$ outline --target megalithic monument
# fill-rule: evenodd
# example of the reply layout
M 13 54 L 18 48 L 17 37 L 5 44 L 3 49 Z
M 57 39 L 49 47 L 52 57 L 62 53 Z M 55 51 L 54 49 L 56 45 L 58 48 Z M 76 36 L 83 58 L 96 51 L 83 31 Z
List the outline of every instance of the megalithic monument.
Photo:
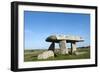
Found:
M 59 43 L 60 51 L 61 54 L 68 54 L 69 52 L 67 47 L 67 43 L 71 43 L 71 48 L 70 53 L 73 54 L 71 53 L 76 53 L 77 49 L 76 46 L 76 42 L 80 42 L 85 41 L 81 38 L 83 37 L 76 36 L 72 36 L 58 35 L 52 35 L 46 38 L 47 43 L 48 42 L 52 42 L 48 50 L 50 50 L 54 51 L 55 49 L 55 43 Z

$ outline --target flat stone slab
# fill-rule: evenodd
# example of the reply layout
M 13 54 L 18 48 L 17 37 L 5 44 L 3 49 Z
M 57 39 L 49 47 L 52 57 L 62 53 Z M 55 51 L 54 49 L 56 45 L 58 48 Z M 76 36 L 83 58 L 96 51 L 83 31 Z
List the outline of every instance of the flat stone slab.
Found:
M 67 40 L 65 41 L 69 42 L 73 41 L 80 42 L 85 40 L 81 37 L 79 36 L 73 36 L 61 35 L 50 35 L 52 36 L 47 37 L 46 41 L 49 42 L 57 42 L 57 43 L 62 40 Z

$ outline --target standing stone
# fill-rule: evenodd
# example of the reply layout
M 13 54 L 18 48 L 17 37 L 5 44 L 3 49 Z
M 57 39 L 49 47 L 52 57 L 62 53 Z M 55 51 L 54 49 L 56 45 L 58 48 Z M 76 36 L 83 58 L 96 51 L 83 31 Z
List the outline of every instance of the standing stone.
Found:
M 73 54 L 75 54 L 77 49 L 76 48 L 76 42 L 72 42 L 71 45 L 71 54 L 75 53 Z
M 52 42 L 48 50 L 52 50 L 54 53 L 55 48 L 55 44 L 56 43 Z
M 65 54 L 68 53 L 68 50 L 66 50 L 66 40 L 63 40 L 59 42 L 60 52 L 61 54 Z
M 70 53 L 69 52 L 68 48 L 66 46 L 66 54 Z

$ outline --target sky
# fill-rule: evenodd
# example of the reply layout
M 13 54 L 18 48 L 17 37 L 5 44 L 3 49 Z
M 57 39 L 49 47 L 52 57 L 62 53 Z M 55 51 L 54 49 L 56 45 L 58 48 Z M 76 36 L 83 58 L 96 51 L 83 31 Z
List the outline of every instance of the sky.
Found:
M 80 36 L 84 39 L 84 42 L 81 42 L 77 43 L 78 48 L 79 47 L 84 46 L 88 46 L 90 43 L 90 14 L 76 13 L 69 13 L 53 12 L 47 12 L 31 11 L 24 11 L 24 45 L 25 49 L 48 49 L 51 43 L 50 42 L 46 42 L 45 40 L 48 36 L 53 35 L 58 35 L 63 34 L 65 35 Z M 56 48 L 60 47 L 59 46 L 59 44 L 56 44 Z M 69 43 L 67 47 L 70 47 L 70 45 Z

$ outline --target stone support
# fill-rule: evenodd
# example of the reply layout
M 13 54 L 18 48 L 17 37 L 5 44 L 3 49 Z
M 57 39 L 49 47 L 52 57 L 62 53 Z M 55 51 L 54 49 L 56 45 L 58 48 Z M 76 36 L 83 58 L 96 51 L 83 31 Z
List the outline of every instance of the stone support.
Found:
M 72 42 L 71 45 L 71 54 L 76 53 L 76 49 L 77 51 L 76 46 L 76 42 Z
M 67 49 L 66 46 L 66 40 L 63 40 L 59 42 L 60 52 L 61 54 L 65 54 L 68 53 L 68 50 L 65 49 Z
M 54 53 L 55 48 L 55 44 L 56 43 L 52 42 L 48 50 L 52 50 Z

